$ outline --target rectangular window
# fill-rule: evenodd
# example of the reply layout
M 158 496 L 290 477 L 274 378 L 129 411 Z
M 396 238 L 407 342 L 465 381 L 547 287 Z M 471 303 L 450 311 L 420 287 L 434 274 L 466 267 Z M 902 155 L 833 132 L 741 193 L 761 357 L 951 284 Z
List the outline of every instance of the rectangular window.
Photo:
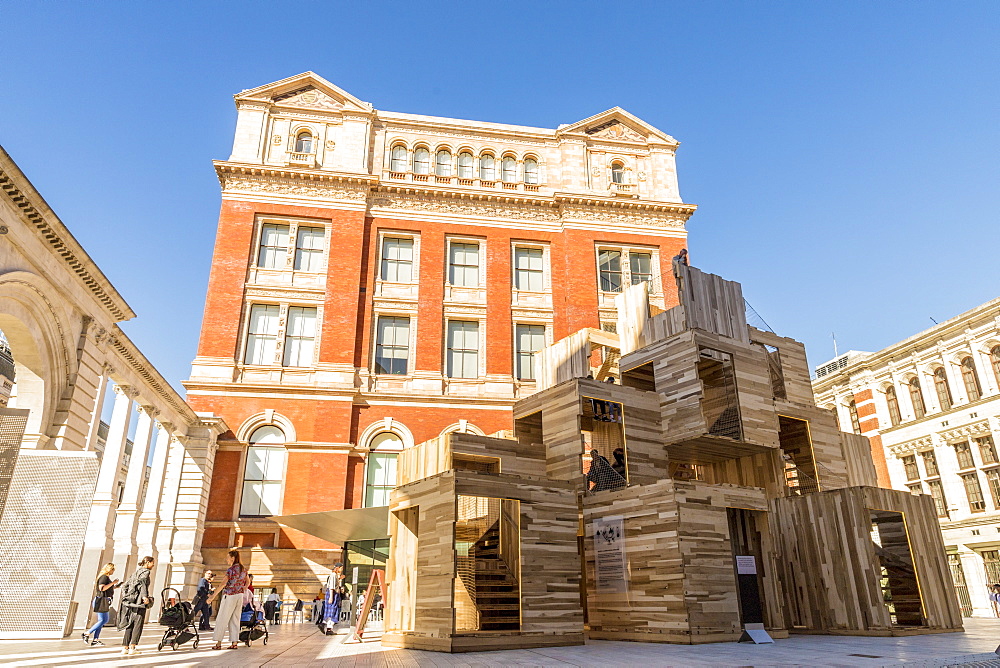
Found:
M 967 440 L 962 442 L 953 444 L 955 450 L 959 468 L 962 469 L 973 468 L 975 465 L 971 449 Z
M 928 489 L 934 501 L 937 513 L 939 517 L 948 517 L 947 505 L 943 491 L 943 487 L 940 480 L 931 480 L 927 482 Z
M 365 507 L 389 506 L 389 497 L 396 484 L 397 476 L 397 463 L 398 453 L 376 452 L 370 452 L 367 459 L 367 472 L 365 496 Z
M 314 342 L 315 338 L 317 309 L 313 307 L 289 307 L 288 312 L 287 326 L 284 341 L 284 352 L 283 365 L 287 367 L 308 367 L 313 365 Z
M 998 463 L 998 459 L 997 454 L 992 436 L 986 435 L 988 436 L 976 437 L 974 439 L 978 446 L 981 454 L 982 461 L 984 465 L 989 464 Z
M 449 250 L 449 283 L 454 286 L 471 287 L 478 287 L 480 283 L 479 278 L 479 243 L 451 242 Z
M 257 304 L 252 306 L 248 326 L 247 342 L 244 362 L 248 364 L 261 365 L 275 364 L 275 356 L 280 307 L 276 305 L 265 305 Z
M 289 240 L 289 225 L 269 224 L 261 225 L 260 246 L 257 265 L 261 268 L 276 269 L 283 269 L 285 266 Z
M 915 480 L 920 478 L 919 468 L 914 455 L 909 455 L 902 458 L 903 463 L 907 480 Z
M 313 272 L 321 271 L 325 233 L 323 228 L 300 227 L 297 232 L 294 266 L 294 270 Z
M 381 267 L 380 275 L 383 281 L 406 283 L 412 281 L 413 248 L 414 244 L 413 238 L 385 237 L 382 244 Z
M 937 468 L 935 452 L 932 450 L 919 453 L 924 462 L 924 466 L 927 476 L 935 476 L 939 475 L 938 466 Z
M 653 277 L 652 264 L 652 254 L 648 252 L 629 252 L 631 279 L 632 286 L 642 282 L 651 282 Z
M 527 325 L 517 324 L 515 330 L 515 344 L 517 359 L 517 378 L 524 380 L 536 380 L 535 356 L 545 345 L 545 325 Z
M 375 373 L 380 374 L 403 375 L 407 374 L 409 352 L 408 343 L 410 321 L 409 317 L 393 316 L 379 316 L 377 323 L 375 363 Z
M 961 475 L 970 507 L 971 512 L 983 512 L 986 508 L 986 504 L 982 492 L 978 476 L 974 473 Z
M 455 378 L 477 378 L 479 373 L 479 323 L 475 321 L 449 321 L 447 335 L 447 376 Z
M 1000 551 L 994 550 L 986 550 L 981 553 L 984 563 L 984 568 L 986 575 L 986 581 L 989 583 L 1000 583 Z
M 544 288 L 544 273 L 543 250 L 539 248 L 515 247 L 515 286 L 517 290 L 536 292 L 542 292 Z
M 240 516 L 266 516 L 280 514 L 282 483 L 284 472 L 286 450 L 282 448 L 252 446 L 248 448 L 240 510 Z
M 990 491 L 996 508 L 1000 509 L 1000 469 L 995 468 L 984 471 L 985 473 Z
M 605 292 L 620 292 L 622 288 L 622 279 L 621 252 L 617 250 L 611 250 L 605 249 L 599 251 L 598 261 L 600 277 L 600 289 Z

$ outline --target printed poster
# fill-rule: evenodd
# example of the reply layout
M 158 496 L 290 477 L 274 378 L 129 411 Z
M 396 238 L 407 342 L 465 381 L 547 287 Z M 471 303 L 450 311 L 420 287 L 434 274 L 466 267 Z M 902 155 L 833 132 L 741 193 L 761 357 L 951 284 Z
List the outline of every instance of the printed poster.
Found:
M 624 520 L 623 516 L 608 516 L 593 520 L 595 548 L 595 567 L 596 591 L 603 593 L 628 593 L 626 568 Z

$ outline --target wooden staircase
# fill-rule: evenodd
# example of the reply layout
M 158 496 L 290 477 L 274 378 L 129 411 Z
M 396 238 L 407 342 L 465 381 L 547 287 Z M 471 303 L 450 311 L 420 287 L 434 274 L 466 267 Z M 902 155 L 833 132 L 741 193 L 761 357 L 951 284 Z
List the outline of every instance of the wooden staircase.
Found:
M 475 602 L 480 615 L 480 630 L 486 631 L 509 630 L 520 630 L 520 595 L 518 581 L 500 553 L 500 530 L 498 521 L 493 523 L 471 548 L 470 555 L 475 561 Z

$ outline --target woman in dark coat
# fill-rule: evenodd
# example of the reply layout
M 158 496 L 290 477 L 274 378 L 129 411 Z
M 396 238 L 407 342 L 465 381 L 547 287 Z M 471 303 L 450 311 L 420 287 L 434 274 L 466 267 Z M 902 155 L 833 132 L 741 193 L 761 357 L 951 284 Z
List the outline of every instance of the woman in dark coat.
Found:
M 150 572 L 154 564 L 154 558 L 146 555 L 140 562 L 138 567 L 122 588 L 121 600 L 118 618 L 118 630 L 124 630 L 122 655 L 134 655 L 142 632 L 147 609 L 152 605 L 152 598 L 149 593 L 150 577 Z

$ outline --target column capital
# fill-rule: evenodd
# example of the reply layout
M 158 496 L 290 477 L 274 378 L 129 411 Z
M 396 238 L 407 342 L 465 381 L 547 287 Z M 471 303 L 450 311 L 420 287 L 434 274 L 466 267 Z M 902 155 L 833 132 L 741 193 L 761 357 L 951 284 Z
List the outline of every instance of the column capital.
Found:
M 102 366 L 102 375 L 107 376 L 115 373 L 114 367 L 108 362 L 104 362 Z
M 138 404 L 137 407 L 137 412 L 146 415 L 151 419 L 155 418 L 161 412 L 156 408 L 150 405 Z
M 131 386 L 122 384 L 115 384 L 114 389 L 113 387 L 115 393 L 121 396 L 125 396 L 130 399 L 134 399 L 138 395 L 138 391 Z
M 167 421 L 160 421 L 159 423 L 162 429 L 167 432 L 171 434 L 174 432 L 174 423 Z

